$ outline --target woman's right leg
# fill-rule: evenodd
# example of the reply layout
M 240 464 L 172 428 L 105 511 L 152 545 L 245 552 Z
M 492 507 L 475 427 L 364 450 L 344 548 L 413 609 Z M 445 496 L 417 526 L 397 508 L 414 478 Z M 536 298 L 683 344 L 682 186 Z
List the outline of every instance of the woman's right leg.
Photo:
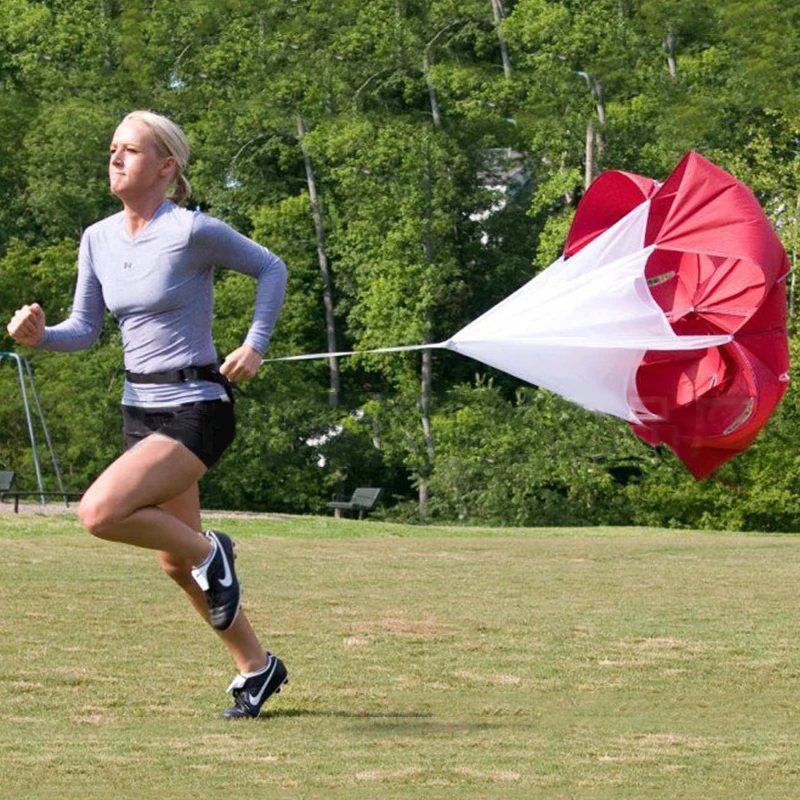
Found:
M 263 668 L 265 661 L 265 651 L 243 611 L 240 611 L 233 625 L 225 631 L 215 630 L 229 651 L 241 673 L 253 672 Z M 159 551 L 158 555 L 161 566 L 165 573 L 181 587 L 196 610 L 209 623 L 208 603 L 204 593 L 191 575 L 192 564 L 166 551 Z M 197 532 L 202 532 L 198 487 L 196 483 L 182 494 L 158 506 Z

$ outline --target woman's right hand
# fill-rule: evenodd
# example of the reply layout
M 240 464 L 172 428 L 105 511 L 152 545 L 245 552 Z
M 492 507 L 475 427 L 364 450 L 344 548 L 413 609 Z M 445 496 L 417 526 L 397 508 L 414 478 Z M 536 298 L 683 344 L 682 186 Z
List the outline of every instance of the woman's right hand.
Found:
M 39 303 L 32 303 L 17 310 L 7 326 L 8 333 L 18 343 L 32 347 L 38 345 L 45 333 L 45 314 Z

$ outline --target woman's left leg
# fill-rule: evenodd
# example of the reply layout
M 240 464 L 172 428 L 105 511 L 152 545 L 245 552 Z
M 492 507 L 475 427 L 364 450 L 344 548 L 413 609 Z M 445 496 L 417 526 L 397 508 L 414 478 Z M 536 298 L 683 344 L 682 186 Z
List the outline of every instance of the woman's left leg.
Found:
M 265 662 L 265 651 L 243 611 L 241 611 L 232 626 L 225 631 L 215 631 L 229 651 L 241 673 L 255 672 L 263 667 Z M 191 571 L 193 565 L 189 561 L 181 559 L 166 551 L 159 551 L 158 555 L 161 566 L 165 573 L 178 584 L 201 617 L 209 622 L 208 604 L 204 594 L 192 576 Z M 186 525 L 199 532 L 202 528 L 198 485 L 196 483 L 182 494 L 160 505 L 161 509 L 174 516 Z
M 183 444 L 162 434 L 155 433 L 148 436 L 113 462 L 88 489 L 78 508 L 79 521 L 92 533 L 100 538 L 172 553 L 176 558 L 190 562 L 194 568 L 192 573 L 207 598 L 212 626 L 223 631 L 232 626 L 240 609 L 241 592 L 235 572 L 233 544 L 228 536 L 220 532 L 201 533 L 159 507 L 163 503 L 179 496 L 196 483 L 206 470 L 206 465 Z
M 197 483 L 206 471 L 206 465 L 184 445 L 171 438 L 155 433 L 121 455 L 97 478 L 84 495 L 78 508 L 78 515 L 82 524 L 97 537 L 141 547 L 169 552 L 196 565 L 202 564 L 214 547 L 205 536 L 159 506 L 181 495 Z

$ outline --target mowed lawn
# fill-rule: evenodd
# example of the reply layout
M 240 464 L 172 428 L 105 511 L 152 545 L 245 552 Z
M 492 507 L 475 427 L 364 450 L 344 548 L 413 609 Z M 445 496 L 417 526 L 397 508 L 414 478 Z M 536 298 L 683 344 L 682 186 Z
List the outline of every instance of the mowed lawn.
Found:
M 636 529 L 441 529 L 315 518 L 205 520 L 236 537 L 247 611 L 267 646 L 285 658 L 292 681 L 256 721 L 228 722 L 217 716 L 226 704 L 225 688 L 236 672 L 223 649 L 146 551 L 94 541 L 69 518 L 4 515 L 0 522 L 0 798 L 449 798 L 799 798 L 800 785 L 800 539 L 792 536 L 699 533 Z

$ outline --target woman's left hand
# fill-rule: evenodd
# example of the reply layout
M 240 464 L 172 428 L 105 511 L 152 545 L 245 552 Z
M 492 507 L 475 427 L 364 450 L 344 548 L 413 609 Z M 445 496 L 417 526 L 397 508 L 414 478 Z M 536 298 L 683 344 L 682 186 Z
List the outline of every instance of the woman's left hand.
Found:
M 252 378 L 256 373 L 263 362 L 263 358 L 255 349 L 248 345 L 242 345 L 227 356 L 220 368 L 220 373 L 234 383 L 242 383 Z

